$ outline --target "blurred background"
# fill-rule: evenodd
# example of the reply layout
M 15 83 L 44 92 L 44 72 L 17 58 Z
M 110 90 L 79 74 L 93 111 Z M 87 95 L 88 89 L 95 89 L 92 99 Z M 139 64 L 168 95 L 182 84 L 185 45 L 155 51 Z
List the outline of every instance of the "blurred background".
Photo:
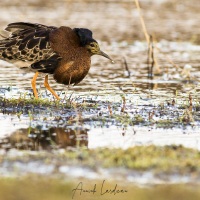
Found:
M 0 1 L 0 8 L 1 16 L 0 25 L 2 28 L 6 26 L 6 24 L 17 21 L 25 21 L 57 26 L 63 25 L 73 27 L 86 27 L 93 30 L 95 39 L 111 42 L 114 41 L 126 41 L 131 42 L 134 40 L 143 40 L 144 38 L 142 31 L 138 13 L 134 0 L 124 0 L 120 1 L 114 0 L 60 0 L 56 1 L 52 0 L 11 0 L 13 1 L 5 0 Z M 187 40 L 196 41 L 197 42 L 199 34 L 199 27 L 200 19 L 199 15 L 200 5 L 197 0 L 140 0 L 142 11 L 148 32 L 155 35 L 158 40 L 162 39 L 183 41 Z

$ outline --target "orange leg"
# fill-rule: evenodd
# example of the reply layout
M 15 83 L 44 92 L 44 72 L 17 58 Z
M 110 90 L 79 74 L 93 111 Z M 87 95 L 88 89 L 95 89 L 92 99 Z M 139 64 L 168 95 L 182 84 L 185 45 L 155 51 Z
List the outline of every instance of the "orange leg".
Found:
M 55 91 L 51 88 L 48 82 L 48 75 L 46 75 L 45 78 L 44 85 L 46 88 L 46 89 L 50 91 L 54 97 L 58 100 L 60 100 L 59 96 L 57 95 Z
M 35 98 L 38 99 L 38 94 L 36 88 L 36 80 L 38 76 L 39 72 L 36 72 L 34 76 L 33 77 L 32 82 L 31 80 L 32 87 L 34 94 Z

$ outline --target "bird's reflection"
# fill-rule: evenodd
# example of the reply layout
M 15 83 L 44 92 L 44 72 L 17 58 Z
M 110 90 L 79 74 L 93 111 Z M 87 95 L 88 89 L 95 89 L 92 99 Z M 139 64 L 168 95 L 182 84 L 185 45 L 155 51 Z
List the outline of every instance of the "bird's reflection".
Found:
M 0 148 L 8 150 L 13 148 L 23 150 L 46 150 L 57 149 L 62 148 L 73 147 L 88 146 L 87 130 L 83 129 L 73 129 L 55 128 L 51 128 L 48 130 L 43 130 L 35 128 L 31 128 L 25 129 L 19 129 L 14 132 L 8 137 L 1 139 L 0 140 Z

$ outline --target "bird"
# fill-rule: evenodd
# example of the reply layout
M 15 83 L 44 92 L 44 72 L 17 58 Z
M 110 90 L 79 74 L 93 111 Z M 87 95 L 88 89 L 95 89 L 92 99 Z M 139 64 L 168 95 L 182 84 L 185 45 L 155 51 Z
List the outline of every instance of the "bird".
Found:
M 23 22 L 15 22 L 7 25 L 5 31 L 10 34 L 7 36 L 1 35 L 2 39 L 0 39 L 0 59 L 12 63 L 21 63 L 23 67 L 20 68 L 28 68 L 35 73 L 31 81 L 33 92 L 36 99 L 38 99 L 38 95 L 36 87 L 36 80 L 39 73 L 45 73 L 44 85 L 58 101 L 60 98 L 50 86 L 48 82 L 48 75 L 52 74 L 55 81 L 61 84 L 68 85 L 72 84 L 75 85 L 82 81 L 88 73 L 91 66 L 91 56 L 96 55 L 102 56 L 114 62 L 107 54 L 100 50 L 99 44 L 93 37 L 92 31 L 86 28 L 72 28 L 65 26 L 56 27 L 54 26 L 49 26 L 37 23 Z

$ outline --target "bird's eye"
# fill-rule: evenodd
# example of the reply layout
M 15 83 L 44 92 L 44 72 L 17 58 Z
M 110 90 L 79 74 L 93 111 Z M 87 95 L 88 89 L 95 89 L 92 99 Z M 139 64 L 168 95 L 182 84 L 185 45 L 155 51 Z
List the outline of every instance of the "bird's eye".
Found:
M 92 43 L 89 45 L 92 47 L 96 46 Z

